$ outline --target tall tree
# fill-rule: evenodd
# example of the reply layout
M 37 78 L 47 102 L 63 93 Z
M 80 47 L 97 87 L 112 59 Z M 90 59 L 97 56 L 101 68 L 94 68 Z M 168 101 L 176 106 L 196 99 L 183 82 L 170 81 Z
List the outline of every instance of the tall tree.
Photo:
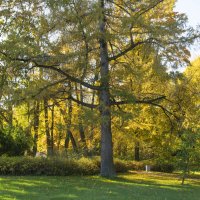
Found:
M 2 1 L 4 6 L 1 12 L 5 13 L 3 25 L 1 29 L 2 35 L 6 36 L 0 46 L 0 52 L 4 60 L 13 62 L 16 69 L 25 70 L 32 70 L 35 68 L 42 68 L 51 75 L 56 74 L 56 79 L 54 83 L 50 83 L 48 87 L 63 83 L 64 91 L 68 93 L 67 81 L 75 82 L 82 85 L 82 89 L 88 91 L 89 94 L 86 102 L 79 100 L 74 96 L 73 92 L 69 94 L 67 98 L 79 104 L 92 108 L 98 108 L 100 113 L 101 135 L 101 176 L 115 176 L 115 172 L 113 162 L 111 120 L 111 106 L 127 104 L 133 104 L 142 103 L 157 106 L 160 101 L 166 97 L 162 94 L 144 95 L 138 95 L 131 91 L 131 87 L 122 87 L 126 85 L 126 79 L 120 81 L 120 77 L 117 73 L 118 69 L 123 69 L 121 72 L 125 74 L 131 73 L 129 66 L 134 67 L 134 64 L 127 61 L 130 56 L 137 57 L 137 50 L 142 49 L 143 55 L 148 55 L 150 50 L 154 52 L 155 58 L 152 64 L 161 65 L 166 62 L 170 62 L 172 67 L 172 65 L 176 66 L 184 60 L 187 61 L 189 55 L 186 46 L 192 43 L 198 35 L 192 29 L 185 26 L 186 16 L 173 12 L 174 0 L 147 0 L 143 1 L 99 0 L 92 1 L 78 0 L 57 1 L 45 0 L 36 1 L 30 0 L 22 1 Z M 99 97 L 99 101 L 95 105 L 90 103 L 91 99 L 92 90 L 98 91 Z M 99 74 L 99 85 L 92 84 L 96 74 Z

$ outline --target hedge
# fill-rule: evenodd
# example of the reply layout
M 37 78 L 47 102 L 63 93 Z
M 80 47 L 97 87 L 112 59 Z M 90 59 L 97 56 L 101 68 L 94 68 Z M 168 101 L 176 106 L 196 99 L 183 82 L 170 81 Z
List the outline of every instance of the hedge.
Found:
M 42 158 L 22 157 L 0 157 L 0 175 L 39 175 L 56 176 L 79 175 L 95 175 L 100 173 L 100 160 L 96 158 L 94 159 L 84 158 L 76 159 L 50 158 Z M 113 163 L 115 163 L 115 167 L 117 172 L 127 172 L 132 166 L 125 161 L 117 160 Z
M 44 158 L 22 157 L 0 157 L 0 175 L 38 175 L 57 176 L 80 175 L 96 175 L 100 173 L 100 158 L 83 158 L 77 159 L 55 158 Z M 117 173 L 124 172 L 131 170 L 144 170 L 146 165 L 142 162 L 126 161 L 116 159 L 114 160 L 115 168 Z M 170 166 L 157 165 L 153 165 L 151 169 L 153 171 L 172 172 L 174 167 Z

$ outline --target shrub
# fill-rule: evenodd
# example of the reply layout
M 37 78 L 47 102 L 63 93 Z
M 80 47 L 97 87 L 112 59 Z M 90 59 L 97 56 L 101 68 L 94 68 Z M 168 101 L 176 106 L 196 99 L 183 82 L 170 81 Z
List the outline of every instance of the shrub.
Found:
M 20 157 L 1 157 L 0 162 L 0 175 L 54 175 L 60 176 L 69 175 L 91 175 L 98 174 L 99 172 L 99 167 L 92 160 L 84 158 L 85 159 L 76 160 L 60 159 L 56 158 L 48 159 L 42 158 Z
M 152 165 L 151 170 L 153 171 L 162 172 L 171 173 L 175 170 L 175 166 L 172 164 L 167 163 L 163 163 L 161 164 L 156 164 Z
M 115 168 L 117 173 L 118 172 L 127 172 L 128 171 L 130 166 L 129 165 L 127 161 L 119 160 L 120 159 L 115 159 L 114 162 Z
M 78 165 L 78 169 L 80 174 L 84 175 L 88 175 L 97 174 L 100 172 L 100 168 L 98 163 L 88 158 L 83 157 L 81 158 L 80 159 L 76 161 Z
M 131 161 L 126 161 L 117 159 L 113 162 L 115 163 L 116 172 L 126 172 L 130 170 L 136 170 L 134 171 L 140 170 L 144 170 L 145 166 L 143 162 Z
M 26 150 L 29 150 L 31 145 L 32 139 L 21 127 L 17 126 L 18 127 L 7 127 L 1 130 L 0 131 L 0 155 L 15 156 L 22 156 Z
M 20 157 L 0 157 L 0 175 L 43 175 L 52 176 L 81 175 L 92 175 L 99 174 L 100 172 L 100 158 L 96 157 L 91 159 L 82 157 L 83 158 L 77 159 L 55 158 L 46 158 Z M 114 162 L 115 166 L 117 172 L 126 172 L 129 170 L 134 170 L 138 169 L 138 165 L 137 165 L 133 162 L 116 159 Z
M 31 157 L 0 157 L 0 175 L 39 175 L 56 176 L 79 175 L 95 175 L 100 173 L 100 157 L 87 158 L 83 157 L 78 159 L 66 158 L 43 158 L 39 157 L 35 158 Z M 145 170 L 145 164 L 151 165 L 151 171 L 166 172 L 171 173 L 174 169 L 174 165 L 166 163 L 157 162 L 139 161 L 141 162 L 131 161 L 126 161 L 118 159 L 114 159 L 114 161 L 116 172 L 120 173 L 126 172 L 130 170 Z
M 138 161 L 130 161 L 129 160 L 128 165 L 129 170 L 136 170 L 134 171 L 143 170 L 145 169 L 145 163 L 141 161 L 140 162 Z
M 130 170 L 144 170 L 144 166 L 145 166 L 143 162 L 131 161 L 127 161 L 119 159 L 114 159 L 114 163 L 116 171 L 116 172 L 120 173 L 121 172 L 126 172 Z M 98 156 L 92 158 L 92 160 L 94 160 L 99 167 L 99 169 L 101 165 L 100 158 L 101 157 L 96 157 Z

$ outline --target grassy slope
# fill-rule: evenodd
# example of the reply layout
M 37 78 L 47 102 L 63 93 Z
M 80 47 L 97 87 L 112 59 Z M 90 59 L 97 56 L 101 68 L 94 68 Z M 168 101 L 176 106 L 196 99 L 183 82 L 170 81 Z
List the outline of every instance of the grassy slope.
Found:
M 186 185 L 182 186 L 180 185 L 180 181 L 176 174 L 152 173 L 147 174 L 145 173 L 136 173 L 132 172 L 132 173 L 120 175 L 118 178 L 111 180 L 106 179 L 95 176 L 91 177 L 6 177 L 0 177 L 0 199 L 3 200 L 62 200 L 70 199 L 79 200 L 100 200 L 104 199 L 109 200 L 180 200 L 200 200 L 200 175 L 194 178 L 186 181 Z

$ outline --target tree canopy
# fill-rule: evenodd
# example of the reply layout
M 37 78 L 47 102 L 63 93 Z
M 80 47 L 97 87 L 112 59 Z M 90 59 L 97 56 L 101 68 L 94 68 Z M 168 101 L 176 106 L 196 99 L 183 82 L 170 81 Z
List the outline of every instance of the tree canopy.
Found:
M 39 147 L 38 140 L 42 134 L 46 136 L 47 153 L 51 155 L 63 145 L 66 151 L 71 143 L 75 152 L 80 146 L 85 154 L 89 154 L 91 149 L 101 152 L 101 176 L 115 176 L 115 171 L 113 163 L 113 144 L 115 152 L 121 152 L 120 148 L 125 148 L 126 155 L 128 145 L 127 138 L 131 137 L 137 146 L 142 142 L 149 141 L 156 150 L 161 140 L 163 153 L 165 148 L 172 144 L 172 138 L 176 138 L 178 144 L 181 131 L 200 130 L 196 125 L 199 121 L 199 89 L 198 85 L 199 61 L 194 62 L 194 67 L 189 67 L 184 74 L 169 74 L 167 70 L 169 67 L 175 69 L 183 65 L 190 65 L 189 59 L 190 55 L 188 48 L 199 36 L 199 31 L 187 26 L 187 17 L 183 14 L 174 12 L 175 0 L 147 0 L 143 1 L 131 0 L 53 0 L 1 0 L 0 5 L 0 98 L 1 105 L 0 116 L 2 130 L 6 125 L 13 126 L 22 126 L 27 133 L 33 137 L 33 147 L 31 151 L 36 153 Z

